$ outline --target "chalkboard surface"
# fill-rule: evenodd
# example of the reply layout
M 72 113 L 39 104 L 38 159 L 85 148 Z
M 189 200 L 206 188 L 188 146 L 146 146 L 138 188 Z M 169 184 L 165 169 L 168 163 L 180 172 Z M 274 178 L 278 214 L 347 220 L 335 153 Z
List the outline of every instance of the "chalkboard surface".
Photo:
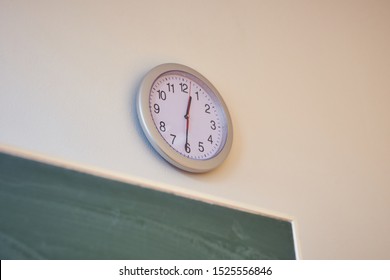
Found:
M 295 259 L 292 226 L 289 222 L 218 206 L 132 185 L 5 154 L 0 152 L 0 259 L 7 259 Z

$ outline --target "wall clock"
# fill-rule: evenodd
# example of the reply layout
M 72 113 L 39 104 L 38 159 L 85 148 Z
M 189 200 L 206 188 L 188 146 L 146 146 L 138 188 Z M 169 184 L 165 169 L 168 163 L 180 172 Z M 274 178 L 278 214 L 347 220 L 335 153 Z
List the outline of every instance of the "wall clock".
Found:
M 137 112 L 141 127 L 150 143 L 163 158 L 175 166 L 186 171 L 198 173 L 210 171 L 220 165 L 228 155 L 231 148 L 233 136 L 232 121 L 228 110 L 221 96 L 213 85 L 203 76 L 193 69 L 183 65 L 170 63 L 157 66 L 148 72 L 142 80 L 137 97 Z

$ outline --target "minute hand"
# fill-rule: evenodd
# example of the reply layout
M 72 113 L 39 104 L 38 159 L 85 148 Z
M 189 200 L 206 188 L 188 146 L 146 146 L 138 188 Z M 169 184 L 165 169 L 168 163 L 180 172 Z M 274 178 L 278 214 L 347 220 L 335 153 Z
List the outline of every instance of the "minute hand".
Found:
M 192 96 L 189 96 L 189 100 L 188 101 L 186 113 L 184 117 L 186 120 L 186 144 L 185 144 L 187 148 L 188 140 L 189 123 L 189 122 L 190 115 L 189 114 L 192 100 Z

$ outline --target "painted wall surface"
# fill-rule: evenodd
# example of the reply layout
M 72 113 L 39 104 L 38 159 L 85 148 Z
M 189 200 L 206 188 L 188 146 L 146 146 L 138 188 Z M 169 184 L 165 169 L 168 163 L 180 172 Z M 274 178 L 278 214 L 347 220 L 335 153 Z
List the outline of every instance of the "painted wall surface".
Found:
M 390 1 L 384 1 L 147 1 L 14 1 L 0 0 L 0 146 L 3 151 L 12 151 L 84 168 L 133 182 L 200 199 L 294 219 L 300 257 L 306 259 L 353 259 L 390 258 Z M 194 68 L 210 79 L 222 94 L 231 112 L 235 133 L 231 154 L 222 167 L 208 174 L 194 175 L 179 171 L 160 158 L 147 143 L 137 123 L 134 100 L 139 81 L 150 68 L 165 62 L 181 63 Z

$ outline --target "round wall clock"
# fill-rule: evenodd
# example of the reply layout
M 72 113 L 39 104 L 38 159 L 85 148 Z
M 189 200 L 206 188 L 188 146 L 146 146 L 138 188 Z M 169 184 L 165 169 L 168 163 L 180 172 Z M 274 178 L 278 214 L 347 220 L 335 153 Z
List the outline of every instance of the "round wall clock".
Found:
M 140 86 L 137 99 L 137 113 L 142 128 L 148 140 L 159 154 L 170 163 L 179 168 L 190 172 L 201 173 L 214 169 L 222 163 L 228 155 L 231 148 L 233 136 L 232 123 L 228 110 L 221 96 L 212 84 L 198 72 L 186 66 L 178 64 L 163 64 L 154 68 L 146 74 Z

